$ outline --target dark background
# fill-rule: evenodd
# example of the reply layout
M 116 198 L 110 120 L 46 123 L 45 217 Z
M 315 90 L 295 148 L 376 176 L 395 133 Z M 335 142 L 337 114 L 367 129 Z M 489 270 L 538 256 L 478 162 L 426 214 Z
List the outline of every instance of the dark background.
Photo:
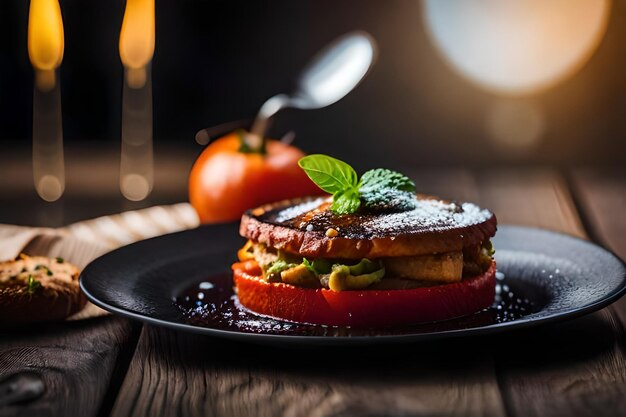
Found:
M 329 152 L 363 167 L 378 163 L 383 165 L 498 164 L 540 164 L 623 163 L 626 159 L 624 110 L 626 73 L 626 3 L 613 2 L 607 35 L 587 64 L 577 74 L 544 92 L 525 98 L 545 112 L 546 130 L 537 146 L 526 153 L 493 144 L 485 127 L 485 113 L 500 98 L 461 78 L 445 64 L 425 34 L 420 1 L 240 1 L 156 0 L 156 50 L 153 62 L 154 132 L 157 147 L 166 144 L 199 152 L 194 136 L 198 129 L 225 122 L 253 117 L 262 102 L 275 93 L 290 91 L 298 72 L 315 52 L 339 34 L 359 28 L 370 32 L 379 43 L 380 59 L 364 83 L 348 97 L 334 105 L 319 111 L 285 111 L 279 115 L 270 133 L 277 137 L 289 130 L 296 131 L 296 144 L 308 152 Z M 61 81 L 65 140 L 69 147 L 102 146 L 118 149 L 120 132 L 122 69 L 117 48 L 125 3 L 121 0 L 60 0 L 65 28 L 65 54 L 61 69 Z M 1 0 L 0 7 L 0 153 L 30 148 L 33 74 L 27 52 L 28 0 Z

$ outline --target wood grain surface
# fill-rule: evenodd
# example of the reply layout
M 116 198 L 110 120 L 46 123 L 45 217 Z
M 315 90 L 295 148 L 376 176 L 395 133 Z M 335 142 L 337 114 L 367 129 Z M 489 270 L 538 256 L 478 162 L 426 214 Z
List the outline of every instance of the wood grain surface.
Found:
M 588 226 L 591 237 L 615 252 L 621 259 L 626 259 L 626 169 L 578 169 L 571 174 L 573 191 L 584 219 Z M 613 306 L 621 320 L 622 325 L 626 328 L 626 297 L 616 302 Z
M 516 416 L 583 416 L 594 415 L 621 416 L 626 408 L 626 368 L 624 331 L 611 307 L 599 312 L 570 322 L 546 326 L 530 331 L 510 333 L 496 339 L 492 349 L 498 369 L 498 375 L 508 414 Z M 524 170 L 487 172 L 478 176 L 477 182 L 480 192 L 480 203 L 496 212 L 500 222 L 522 224 L 555 230 L 581 237 L 587 236 L 564 177 L 554 170 Z
M 493 339 L 489 345 L 485 344 L 497 367 L 497 376 L 507 414 L 515 416 L 562 415 L 574 416 L 595 415 L 622 415 L 626 402 L 626 368 L 624 332 L 612 307 L 589 316 L 570 322 L 504 335 Z M 517 224 L 545 228 L 585 238 L 587 234 L 569 189 L 567 179 L 557 171 L 548 169 L 532 169 L 522 170 L 500 169 L 496 170 L 482 170 L 474 175 L 464 172 L 460 179 L 449 178 L 431 184 L 439 184 L 438 192 L 450 195 L 461 195 L 495 211 L 501 224 Z M 605 211 L 596 216 L 601 219 L 610 218 L 614 223 L 620 217 Z M 609 193 L 614 199 L 625 198 L 626 194 L 611 189 Z M 446 178 L 449 174 L 430 174 L 425 178 Z M 626 220 L 622 219 L 622 227 L 626 229 Z M 626 181 L 622 186 L 626 189 Z
M 493 362 L 482 354 L 481 342 L 463 342 L 463 346 L 443 343 L 402 346 L 338 349 L 285 349 L 242 344 L 145 326 L 135 355 L 113 411 L 113 416 L 175 415 L 198 416 L 241 416 L 416 415 L 505 415 L 493 373 Z
M 118 317 L 108 316 L 94 319 L 43 325 L 10 331 L 3 330 L 0 340 L 0 376 L 6 376 L 23 371 L 33 371 L 42 377 L 45 387 L 45 393 L 42 397 L 26 405 L 13 405 L 0 408 L 0 416 L 96 416 L 101 409 L 107 406 L 104 402 L 110 389 L 122 351 L 132 339 L 133 328 L 138 329 L 127 320 Z

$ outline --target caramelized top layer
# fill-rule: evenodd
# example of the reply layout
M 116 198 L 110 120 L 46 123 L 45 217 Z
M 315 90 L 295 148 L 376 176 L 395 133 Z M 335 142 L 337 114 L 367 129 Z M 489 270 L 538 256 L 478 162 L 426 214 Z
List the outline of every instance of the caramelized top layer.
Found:
M 483 242 L 495 234 L 497 222 L 494 214 L 471 203 L 453 203 L 418 194 L 416 209 L 403 212 L 370 214 L 364 213 L 337 215 L 330 211 L 331 197 L 311 197 L 280 202 L 250 210 L 242 217 L 240 232 L 242 236 L 269 246 L 305 256 L 321 256 L 350 258 L 419 255 L 454 251 Z
M 309 232 L 325 232 L 329 229 L 333 229 L 338 232 L 337 236 L 350 239 L 369 239 L 399 235 L 441 231 L 462 228 L 482 223 L 494 216 L 491 212 L 470 203 L 463 203 L 447 202 L 424 196 L 416 196 L 417 204 L 415 209 L 409 211 L 378 214 L 361 214 L 335 215 L 330 210 L 331 199 L 326 197 L 315 198 L 292 205 L 284 206 L 278 205 L 254 217 L 260 221 L 271 224 L 293 228 Z

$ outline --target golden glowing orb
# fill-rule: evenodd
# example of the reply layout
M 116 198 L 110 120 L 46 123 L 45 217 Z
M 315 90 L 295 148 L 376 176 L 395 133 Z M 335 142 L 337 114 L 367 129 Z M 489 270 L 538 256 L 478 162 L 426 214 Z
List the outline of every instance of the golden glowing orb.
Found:
M 462 75 L 490 91 L 507 95 L 525 95 L 547 89 L 577 72 L 588 60 L 598 46 L 605 34 L 610 10 L 610 0 L 424 0 L 424 17 L 428 34 L 450 65 Z

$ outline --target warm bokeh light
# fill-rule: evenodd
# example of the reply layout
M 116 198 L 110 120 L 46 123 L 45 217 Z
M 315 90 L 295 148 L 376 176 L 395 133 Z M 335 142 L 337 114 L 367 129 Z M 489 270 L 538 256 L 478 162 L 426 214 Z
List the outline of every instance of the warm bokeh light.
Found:
M 550 87 L 572 75 L 584 65 L 596 49 L 603 37 L 606 30 L 610 8 L 610 0 L 463 0 L 424 0 L 424 15 L 428 34 L 451 65 L 464 76 L 490 90 L 501 94 L 514 95 L 530 94 Z
M 545 115 L 537 105 L 525 99 L 505 99 L 496 100 L 488 110 L 486 121 L 486 127 L 491 137 L 496 144 L 508 150 L 513 150 L 517 152 L 522 152 L 530 150 L 539 142 L 545 130 Z
M 52 202 L 58 200 L 63 194 L 65 187 L 65 175 L 63 141 L 62 119 L 60 87 L 57 82 L 51 90 L 45 91 L 35 87 L 33 97 L 32 151 L 32 165 L 34 186 L 39 196 L 45 201 Z
M 120 172 L 120 190 L 127 199 L 134 201 L 140 201 L 146 198 L 152 190 L 153 182 L 152 107 L 152 91 L 150 77 L 150 63 L 152 59 L 155 47 L 155 0 L 127 0 L 120 36 L 119 48 L 121 60 L 125 68 L 122 111 L 122 142 Z
M 138 174 L 129 174 L 121 178 L 120 189 L 125 198 L 131 201 L 142 201 L 150 194 L 152 186 L 147 178 Z
M 30 60 L 36 71 L 36 81 L 39 88 L 43 90 L 49 90 L 54 87 L 55 81 L 54 71 L 62 62 L 64 50 L 64 33 L 61 12 L 58 0 L 31 0 L 29 12 L 28 35 L 28 51 Z
M 127 0 L 120 36 L 119 48 L 121 61 L 126 68 L 129 85 L 134 88 L 140 88 L 146 83 L 146 67 L 152 59 L 155 47 L 155 5 L 154 0 Z
M 36 184 L 36 189 L 40 197 L 45 201 L 49 202 L 53 202 L 59 199 L 63 194 L 65 186 L 64 181 L 58 177 L 53 175 L 43 175 Z
M 149 195 L 153 186 L 153 135 L 152 94 L 150 74 L 149 69 L 146 73 L 147 78 L 142 88 L 132 88 L 128 79 L 124 82 L 123 91 L 121 138 L 120 187 L 122 194 L 131 201 L 141 201 Z

